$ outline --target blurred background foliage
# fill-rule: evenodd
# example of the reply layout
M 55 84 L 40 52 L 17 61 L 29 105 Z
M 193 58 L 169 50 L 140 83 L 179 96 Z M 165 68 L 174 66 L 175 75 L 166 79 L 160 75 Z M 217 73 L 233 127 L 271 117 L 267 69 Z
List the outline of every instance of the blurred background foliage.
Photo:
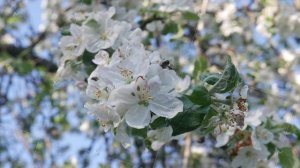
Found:
M 126 150 L 114 141 L 111 133 L 104 134 L 95 119 L 86 113 L 83 107 L 83 92 L 74 85 L 66 83 L 55 84 L 58 59 L 61 55 L 58 48 L 59 38 L 70 23 L 69 16 L 76 11 L 89 10 L 96 8 L 93 4 L 107 6 L 112 2 L 103 0 L 69 0 L 65 1 L 53 0 L 1 0 L 0 6 L 0 167 L 154 167 L 179 167 L 183 166 L 198 167 L 222 167 L 224 163 L 217 157 L 226 155 L 222 149 L 212 149 L 213 146 L 210 135 L 203 137 L 199 131 L 187 135 L 185 139 L 174 140 L 157 152 L 147 150 L 144 143 L 137 137 L 133 147 Z M 207 4 L 205 9 L 198 12 L 191 11 L 177 12 L 167 12 L 156 10 L 157 2 L 150 3 L 149 7 L 141 8 L 136 16 L 136 25 L 145 31 L 145 44 L 147 48 L 159 50 L 174 59 L 172 63 L 175 69 L 197 76 L 200 74 L 194 74 L 209 68 L 214 71 L 224 68 L 223 55 L 231 55 L 239 71 L 250 88 L 250 110 L 262 110 L 266 113 L 276 113 L 287 122 L 300 126 L 299 120 L 300 108 L 300 76 L 299 55 L 300 43 L 299 36 L 300 24 L 299 17 L 294 29 L 290 31 L 288 20 L 283 18 L 299 13 L 299 1 L 277 1 L 277 7 L 283 4 L 288 8 L 278 8 L 274 13 L 265 10 L 276 2 L 270 0 L 228 1 L 216 0 Z M 194 1 L 202 9 L 208 1 Z M 264 31 L 253 26 L 263 24 Z M 203 61 L 208 62 L 209 67 L 203 67 Z M 155 23 L 154 29 L 147 26 L 151 23 Z M 227 5 L 235 4 L 236 8 L 231 8 Z M 295 141 L 293 145 L 297 148 L 299 142 Z M 287 13 L 286 9 L 293 9 Z

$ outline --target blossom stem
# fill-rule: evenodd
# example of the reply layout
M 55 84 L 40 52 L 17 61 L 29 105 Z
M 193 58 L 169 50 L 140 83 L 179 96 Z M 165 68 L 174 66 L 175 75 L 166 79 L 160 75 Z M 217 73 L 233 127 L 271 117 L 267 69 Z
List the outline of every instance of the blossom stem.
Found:
M 212 100 L 218 103 L 226 104 L 227 105 L 231 105 L 231 100 L 226 100 L 216 99 L 212 98 Z

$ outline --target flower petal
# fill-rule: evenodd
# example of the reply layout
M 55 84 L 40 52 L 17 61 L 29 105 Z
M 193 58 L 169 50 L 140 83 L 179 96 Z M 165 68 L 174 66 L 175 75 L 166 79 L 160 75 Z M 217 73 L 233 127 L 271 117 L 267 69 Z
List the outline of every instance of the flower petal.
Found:
M 131 94 L 134 93 L 134 89 L 133 89 L 132 85 L 126 85 L 124 86 L 123 86 L 113 90 L 111 93 L 109 98 L 108 99 L 108 103 L 113 107 L 115 107 L 115 110 L 120 114 L 118 115 L 123 116 L 128 109 L 133 105 L 138 103 L 138 99 L 135 94 Z
M 140 129 L 145 127 L 145 126 L 149 125 L 151 119 L 150 110 L 148 107 L 140 105 L 136 105 L 134 106 L 133 106 L 127 111 L 125 115 L 125 119 L 128 125 L 134 128 Z
M 217 140 L 216 138 L 217 142 L 215 145 L 215 147 L 220 147 L 226 145 L 229 140 L 229 135 L 225 134 L 227 133 L 224 133 L 217 135 Z
M 131 138 L 129 136 L 126 132 L 126 128 L 125 128 L 124 124 L 120 124 L 116 131 L 117 132 L 116 135 L 116 140 L 120 142 L 124 148 L 127 148 L 131 146 L 132 142 Z
M 151 100 L 149 104 L 150 108 L 151 111 L 156 114 L 163 117 L 172 118 L 179 112 L 182 112 L 183 110 L 183 105 L 182 101 L 181 101 L 175 97 L 169 96 L 171 95 L 162 94 L 158 94 Z

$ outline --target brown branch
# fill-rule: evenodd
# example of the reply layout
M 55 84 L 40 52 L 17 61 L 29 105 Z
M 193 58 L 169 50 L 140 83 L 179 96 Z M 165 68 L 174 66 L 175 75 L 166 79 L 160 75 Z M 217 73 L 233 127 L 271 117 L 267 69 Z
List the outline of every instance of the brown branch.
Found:
M 56 72 L 58 67 L 57 66 L 55 63 L 49 60 L 42 58 L 35 53 L 32 48 L 41 40 L 39 38 L 38 42 L 34 43 L 33 43 L 28 47 L 20 47 L 13 45 L 5 45 L 1 47 L 0 48 L 0 52 L 5 52 L 12 56 L 12 57 L 16 58 L 20 57 L 25 60 L 27 60 L 29 59 L 33 61 L 36 67 L 42 67 L 46 68 L 48 72 L 53 73 L 55 73 Z M 22 55 L 24 57 L 21 57 Z
M 145 30 L 147 25 L 148 24 L 154 21 L 162 21 L 166 18 L 154 16 L 152 17 L 142 21 L 140 25 L 140 28 L 143 30 Z
M 184 151 L 182 152 L 184 152 L 183 155 L 183 163 L 182 168 L 188 168 L 189 166 L 189 160 L 191 152 L 191 145 L 192 139 L 191 134 L 188 134 L 185 139 Z

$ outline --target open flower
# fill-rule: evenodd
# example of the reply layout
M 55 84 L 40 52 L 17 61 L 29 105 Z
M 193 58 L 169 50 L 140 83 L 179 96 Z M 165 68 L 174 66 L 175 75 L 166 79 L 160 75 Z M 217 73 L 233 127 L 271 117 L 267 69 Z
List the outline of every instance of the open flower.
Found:
M 167 126 L 169 127 L 164 127 L 156 130 L 152 130 L 147 133 L 147 137 L 152 140 L 151 148 L 154 150 L 157 150 L 161 148 L 165 143 L 169 142 L 172 138 L 172 134 L 173 130 L 171 126 Z
M 118 58 L 112 57 L 112 60 L 110 66 L 105 67 L 101 67 L 99 68 L 99 72 L 104 80 L 109 81 L 116 87 L 123 86 L 121 85 L 129 84 L 137 79 L 137 77 L 141 76 L 145 76 L 147 72 L 150 65 L 149 59 L 146 56 L 146 54 L 143 54 L 144 50 L 132 50 L 132 51 L 129 56 L 126 56 L 126 53 L 120 52 L 122 53 L 119 53 L 120 56 L 124 54 L 124 58 L 120 59 L 120 57 Z
M 107 52 L 104 50 L 100 50 L 95 56 L 93 60 L 92 60 L 94 64 L 98 65 L 99 66 L 108 66 L 110 62 L 110 60 L 108 52 Z
M 83 40 L 83 35 L 82 28 L 79 26 L 75 24 L 71 24 L 70 29 L 71 36 L 63 36 L 60 42 L 60 46 L 64 55 L 67 56 L 79 56 L 84 52 L 85 46 Z
M 263 160 L 266 159 L 269 154 L 269 153 L 267 150 L 264 152 L 259 151 L 249 146 L 245 147 L 242 147 L 239 152 L 237 158 L 236 156 L 232 162 L 232 167 L 235 168 L 241 167 L 242 168 L 251 168 L 255 167 L 259 160 Z
M 266 147 L 264 145 L 269 143 L 270 142 L 274 139 L 274 137 L 273 133 L 266 129 L 265 128 L 257 127 L 258 128 L 254 128 L 252 134 L 251 133 L 251 138 L 253 146 L 256 150 L 262 150 Z
M 100 124 L 100 125 L 104 130 L 106 132 L 112 127 L 117 127 L 121 121 L 120 117 L 111 107 L 104 103 L 92 103 L 88 102 L 85 104 L 85 108 L 88 109 L 89 113 L 95 115 Z
M 226 145 L 228 143 L 229 139 L 235 132 L 236 128 L 234 127 L 226 126 L 225 124 L 217 126 L 214 130 L 214 133 L 217 135 L 216 140 L 217 141 L 215 145 L 215 147 L 220 147 Z
M 124 148 L 127 148 L 131 146 L 132 144 L 132 140 L 128 134 L 127 135 L 126 128 L 126 124 L 125 122 L 121 122 L 119 126 L 118 126 L 116 130 L 116 134 L 115 136 L 116 140 L 120 142 Z
M 102 49 L 106 49 L 112 46 L 117 38 L 118 38 L 120 32 L 125 23 L 112 20 L 111 18 L 115 12 L 115 8 L 110 8 L 108 12 L 107 13 L 105 12 L 93 14 L 83 26 L 84 38 L 86 46 L 86 49 L 90 52 L 94 53 L 97 52 Z
M 100 75 L 99 69 L 100 67 L 98 66 L 91 74 L 88 79 L 88 84 L 86 89 L 86 93 L 89 98 L 96 100 L 107 100 L 109 96 L 109 94 L 113 88 L 113 86 L 107 81 L 106 81 L 102 78 L 101 77 L 101 73 Z
M 120 87 L 112 92 L 109 100 L 112 105 L 116 107 L 116 111 L 122 116 L 124 115 L 126 121 L 129 126 L 136 128 L 143 128 L 149 124 L 151 119 L 151 112 L 159 116 L 170 118 L 174 117 L 177 113 L 183 111 L 183 103 L 178 99 L 171 94 L 165 93 L 160 91 L 161 82 L 158 76 L 156 76 L 148 80 L 147 80 L 140 76 L 134 83 Z

